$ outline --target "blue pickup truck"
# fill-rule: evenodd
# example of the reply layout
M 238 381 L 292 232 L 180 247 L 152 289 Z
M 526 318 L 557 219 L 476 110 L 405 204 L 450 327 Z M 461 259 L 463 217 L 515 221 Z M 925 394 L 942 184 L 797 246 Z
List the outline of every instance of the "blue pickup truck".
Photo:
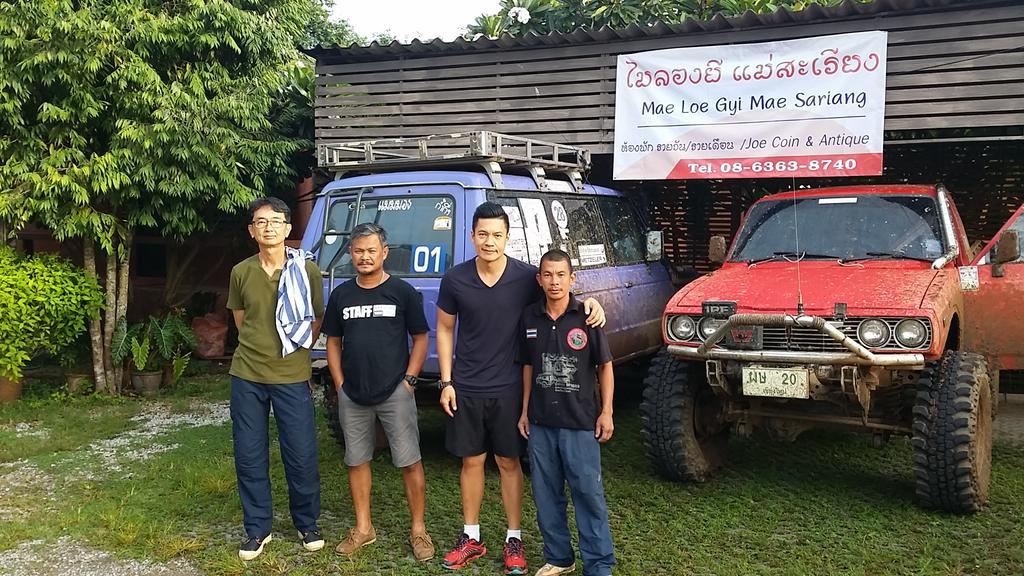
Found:
M 661 232 L 650 231 L 633 204 L 619 191 L 583 183 L 582 175 L 590 162 L 585 150 L 488 132 L 412 141 L 413 154 L 402 154 L 396 146 L 408 145 L 406 141 L 384 141 L 320 145 L 320 165 L 339 170 L 339 177 L 324 187 L 315 202 L 311 218 L 302 240 L 302 248 L 314 252 L 323 274 L 326 293 L 355 274 L 347 249 L 349 232 L 357 223 L 374 222 L 388 230 L 390 251 L 384 270 L 408 281 L 422 294 L 427 318 L 431 328 L 429 354 L 421 378 L 430 381 L 439 375 L 435 342 L 436 304 L 441 278 L 449 268 L 475 256 L 470 236 L 473 210 L 481 203 L 490 200 L 503 206 L 510 217 L 510 234 L 505 254 L 536 265 L 544 252 L 556 247 L 568 251 L 578 272 L 577 295 L 596 297 L 605 308 L 608 319 L 606 333 L 616 363 L 654 353 L 662 346 L 661 315 L 674 288 L 661 257 Z M 336 394 L 326 371 L 322 338 L 314 348 L 314 377 L 323 384 L 328 415 L 336 426 Z

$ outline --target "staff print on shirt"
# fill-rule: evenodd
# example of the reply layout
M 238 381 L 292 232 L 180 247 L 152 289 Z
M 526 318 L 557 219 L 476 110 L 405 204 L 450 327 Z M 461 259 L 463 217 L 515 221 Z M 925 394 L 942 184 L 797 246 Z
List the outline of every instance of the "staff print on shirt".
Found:
M 377 304 L 375 305 L 370 305 L 352 306 L 343 308 L 342 313 L 343 320 L 363 318 L 392 318 L 396 317 L 397 306 L 393 304 Z

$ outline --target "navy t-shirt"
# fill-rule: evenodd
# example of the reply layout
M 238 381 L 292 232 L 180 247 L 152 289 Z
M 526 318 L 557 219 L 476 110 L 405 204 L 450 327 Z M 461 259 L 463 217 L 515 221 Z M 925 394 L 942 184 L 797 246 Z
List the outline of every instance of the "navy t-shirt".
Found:
M 536 280 L 537 268 L 508 256 L 505 270 L 495 285 L 488 288 L 477 273 L 475 257 L 448 270 L 441 282 L 437 304 L 442 311 L 457 316 L 458 325 L 452 378 L 457 392 L 468 397 L 497 398 L 522 393 L 522 368 L 516 364 L 517 328 L 521 313 L 526 305 L 542 297 L 543 293 Z
M 548 427 L 594 430 L 599 411 L 596 367 L 613 360 L 602 329 L 587 326 L 583 305 L 570 296 L 570 303 L 567 311 L 554 321 L 548 316 L 544 299 L 523 310 L 518 336 L 520 343 L 517 362 L 524 365 L 531 365 L 533 378 L 528 413 L 529 422 Z
M 399 278 L 392 276 L 376 287 L 369 289 L 360 287 L 353 278 L 334 289 L 330 296 L 325 313 L 322 330 L 326 336 L 342 337 L 342 367 L 344 378 L 342 390 L 352 401 L 362 405 L 375 405 L 387 399 L 401 382 L 407 368 L 409 355 L 408 335 L 426 333 L 429 329 L 423 309 L 422 296 L 410 284 Z

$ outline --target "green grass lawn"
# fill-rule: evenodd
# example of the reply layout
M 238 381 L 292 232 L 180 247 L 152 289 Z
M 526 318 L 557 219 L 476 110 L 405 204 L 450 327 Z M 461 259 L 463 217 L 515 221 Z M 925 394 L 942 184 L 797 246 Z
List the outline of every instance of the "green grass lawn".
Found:
M 637 394 L 620 394 L 616 417 L 616 436 L 603 452 L 604 476 L 619 564 L 616 574 L 772 574 L 813 575 L 1024 574 L 1024 446 L 996 444 L 990 506 L 975 517 L 958 517 L 924 511 L 914 507 L 908 442 L 898 439 L 882 449 L 871 448 L 869 437 L 834 433 L 809 433 L 790 445 L 759 439 L 732 442 L 728 468 L 714 481 L 698 486 L 663 482 L 647 465 L 640 440 Z M 437 561 L 415 564 L 406 544 L 408 518 L 400 476 L 386 452 L 375 457 L 374 517 L 379 541 L 350 561 L 334 556 L 333 549 L 353 520 L 340 453 L 320 416 L 323 515 L 321 521 L 330 548 L 310 555 L 299 548 L 287 511 L 287 491 L 276 443 L 271 446 L 275 505 L 275 539 L 260 558 L 246 565 L 237 559 L 241 523 L 228 424 L 181 429 L 152 438 L 151 442 L 171 447 L 144 460 L 123 462 L 120 470 L 111 470 L 83 455 L 83 447 L 140 425 L 130 418 L 152 405 L 138 400 L 71 399 L 58 397 L 30 399 L 12 407 L 0 407 L 0 465 L 34 466 L 51 477 L 51 490 L 0 487 L 4 507 L 14 504 L 20 513 L 0 519 L 0 551 L 26 541 L 68 535 L 119 556 L 164 560 L 181 555 L 207 574 L 442 574 Z M 421 431 L 428 486 L 427 525 L 441 553 L 461 531 L 457 461 L 443 450 L 444 420 L 438 409 L 421 408 Z M 489 556 L 464 570 L 465 574 L 497 574 L 504 527 L 496 471 L 489 474 L 481 525 Z M 174 411 L 186 411 L 196 397 L 222 403 L 227 397 L 226 377 L 198 377 L 160 400 Z M 532 569 L 543 563 L 534 510 L 527 494 L 523 530 Z M 47 430 L 46 437 L 14 433 L 17 423 L 31 423 L 32 430 Z

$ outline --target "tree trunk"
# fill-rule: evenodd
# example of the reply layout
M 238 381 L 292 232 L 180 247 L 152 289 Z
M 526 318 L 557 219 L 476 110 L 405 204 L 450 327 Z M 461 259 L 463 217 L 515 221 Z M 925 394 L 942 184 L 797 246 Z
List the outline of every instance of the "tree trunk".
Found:
M 123 250 L 119 265 L 117 277 L 117 291 L 116 318 L 126 317 L 127 311 L 129 292 L 129 278 L 131 257 L 133 246 L 134 236 L 132 230 L 127 230 L 122 241 Z M 124 375 L 123 366 L 114 366 L 116 388 L 119 392 L 123 383 Z
M 106 302 L 104 319 L 103 346 L 104 352 L 103 356 L 106 379 L 110 386 L 112 393 L 116 393 L 118 388 L 115 367 L 110 352 L 112 348 L 113 335 L 117 319 L 116 310 L 117 266 L 118 262 L 116 241 L 112 246 L 112 252 L 106 255 L 105 290 Z
M 99 316 L 90 321 L 89 330 L 91 345 L 96 392 L 109 392 L 104 361 L 109 349 L 104 349 L 102 331 Z M 83 241 L 83 253 L 84 267 L 87 275 L 93 278 L 97 278 L 96 269 L 95 246 L 94 241 L 86 237 Z

